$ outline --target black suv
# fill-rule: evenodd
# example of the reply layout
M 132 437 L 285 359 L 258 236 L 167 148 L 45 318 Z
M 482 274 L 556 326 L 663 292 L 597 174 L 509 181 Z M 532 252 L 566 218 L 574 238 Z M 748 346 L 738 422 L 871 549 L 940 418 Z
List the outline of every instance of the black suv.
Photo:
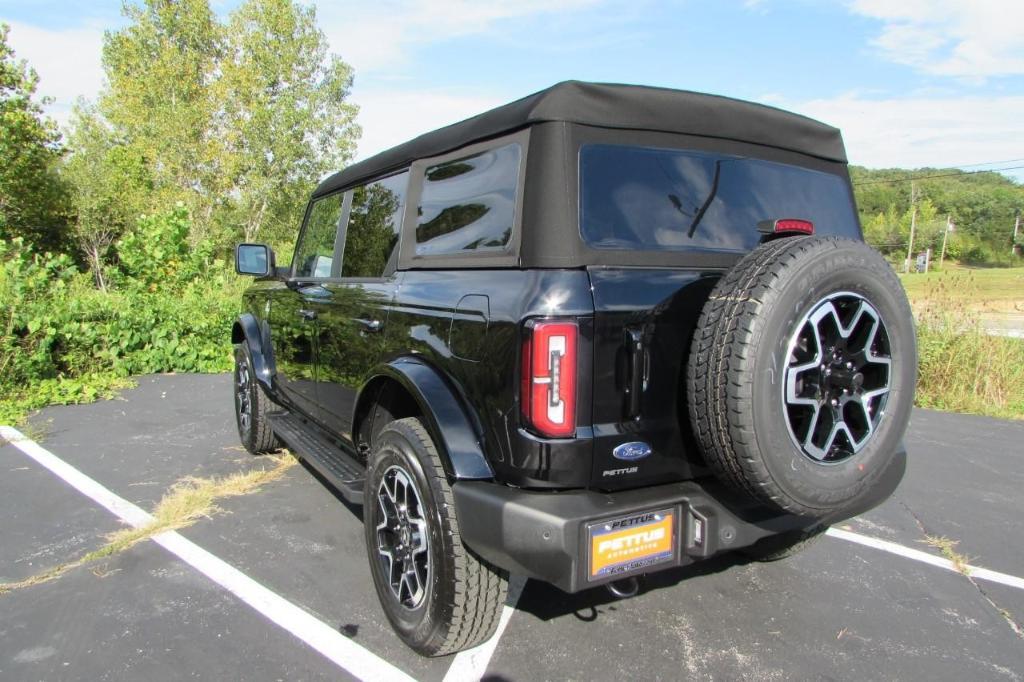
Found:
M 321 473 L 347 500 L 363 505 L 367 552 L 377 593 L 390 622 L 407 644 L 425 655 L 449 654 L 484 641 L 496 628 L 510 571 L 574 592 L 606 583 L 621 595 L 635 591 L 636 577 L 737 549 L 762 560 L 783 557 L 822 533 L 829 524 L 872 508 L 892 493 L 906 468 L 902 443 L 916 379 L 916 345 L 911 313 L 900 283 L 887 263 L 862 240 L 839 130 L 766 106 L 697 93 L 633 86 L 567 82 L 400 145 L 329 177 L 313 192 L 290 266 L 278 267 L 268 246 L 243 243 L 237 249 L 237 271 L 257 276 L 233 330 L 237 422 L 243 444 L 255 454 L 286 445 Z

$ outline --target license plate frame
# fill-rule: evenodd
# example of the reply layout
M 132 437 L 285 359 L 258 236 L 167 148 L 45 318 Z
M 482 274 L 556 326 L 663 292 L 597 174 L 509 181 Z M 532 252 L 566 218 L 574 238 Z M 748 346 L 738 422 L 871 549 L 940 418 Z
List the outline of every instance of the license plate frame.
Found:
M 678 536 L 680 515 L 677 508 L 652 509 L 586 524 L 585 538 L 587 562 L 586 566 L 588 582 L 592 582 L 642 572 L 656 565 L 674 562 L 678 554 L 679 540 Z

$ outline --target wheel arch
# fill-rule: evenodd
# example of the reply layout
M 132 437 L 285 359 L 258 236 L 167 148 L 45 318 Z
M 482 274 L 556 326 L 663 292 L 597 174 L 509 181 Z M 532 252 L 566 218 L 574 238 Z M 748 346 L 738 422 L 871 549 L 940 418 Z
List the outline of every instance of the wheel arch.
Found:
M 255 378 L 268 392 L 272 392 L 272 378 L 275 372 L 275 367 L 270 345 L 264 341 L 269 338 L 269 333 L 264 334 L 263 326 L 251 313 L 244 313 L 237 318 L 232 327 L 231 338 L 233 344 L 246 344 L 250 354 Z
M 369 442 L 367 430 L 372 422 L 372 409 L 378 405 L 384 405 L 396 418 L 419 416 L 438 448 L 446 474 L 452 479 L 473 480 L 494 479 L 494 473 L 483 451 L 479 429 L 473 422 L 464 404 L 437 370 L 418 358 L 402 357 L 394 360 L 378 368 L 364 385 L 356 401 L 353 414 L 353 442 Z M 412 407 L 416 413 L 410 414 Z

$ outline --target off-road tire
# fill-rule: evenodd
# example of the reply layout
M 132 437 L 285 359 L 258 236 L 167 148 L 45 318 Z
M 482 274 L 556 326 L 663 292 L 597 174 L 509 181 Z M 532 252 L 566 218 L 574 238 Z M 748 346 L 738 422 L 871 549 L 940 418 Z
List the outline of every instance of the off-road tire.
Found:
M 251 355 L 245 344 L 236 344 L 234 350 L 235 365 L 233 374 L 234 386 L 234 401 L 236 421 L 241 442 L 247 451 L 254 455 L 260 455 L 280 449 L 283 445 L 273 432 L 266 415 L 272 408 L 272 404 L 255 378 Z M 247 397 L 250 420 L 248 428 L 243 425 L 243 410 L 242 390 Z M 247 377 L 243 378 L 243 373 L 247 373 Z
M 688 410 L 693 430 L 705 460 L 719 478 L 728 485 L 782 511 L 819 518 L 850 508 L 866 499 L 896 455 L 910 415 L 916 378 L 916 342 L 911 311 L 900 281 L 882 256 L 862 242 L 838 237 L 787 237 L 764 243 L 745 257 L 717 283 L 702 311 L 694 335 L 686 373 Z M 791 436 L 781 384 L 790 360 L 789 338 L 816 303 L 837 292 L 851 292 L 869 302 L 884 320 L 891 360 L 888 396 L 878 425 L 858 453 L 842 462 L 826 463 L 808 458 Z
M 488 639 L 497 627 L 507 595 L 507 575 L 477 557 L 462 543 L 452 493 L 437 450 L 428 432 L 417 418 L 404 418 L 392 422 L 380 431 L 369 459 L 364 492 L 364 521 L 368 558 L 377 594 L 387 617 L 396 632 L 406 644 L 422 655 L 437 656 L 454 653 L 474 646 Z M 400 467 L 415 483 L 425 508 L 429 531 L 428 551 L 430 566 L 425 597 L 418 607 L 411 609 L 403 606 L 392 592 L 377 550 L 377 526 L 383 513 L 377 500 L 378 489 L 385 472 L 396 466 Z
M 827 526 L 818 526 L 810 529 L 788 532 L 767 537 L 750 546 L 741 549 L 740 552 L 753 560 L 761 562 L 774 562 L 791 557 L 802 552 L 819 541 L 824 535 L 827 530 Z

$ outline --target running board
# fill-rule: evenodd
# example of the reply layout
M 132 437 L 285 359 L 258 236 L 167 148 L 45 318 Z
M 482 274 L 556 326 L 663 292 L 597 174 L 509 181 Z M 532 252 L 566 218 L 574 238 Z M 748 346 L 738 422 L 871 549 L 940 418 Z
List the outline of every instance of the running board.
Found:
M 297 455 L 303 459 L 332 484 L 349 503 L 362 505 L 363 500 L 363 486 L 365 478 L 365 467 L 345 451 L 322 436 L 319 428 L 287 412 L 274 412 L 267 415 L 274 433 Z

